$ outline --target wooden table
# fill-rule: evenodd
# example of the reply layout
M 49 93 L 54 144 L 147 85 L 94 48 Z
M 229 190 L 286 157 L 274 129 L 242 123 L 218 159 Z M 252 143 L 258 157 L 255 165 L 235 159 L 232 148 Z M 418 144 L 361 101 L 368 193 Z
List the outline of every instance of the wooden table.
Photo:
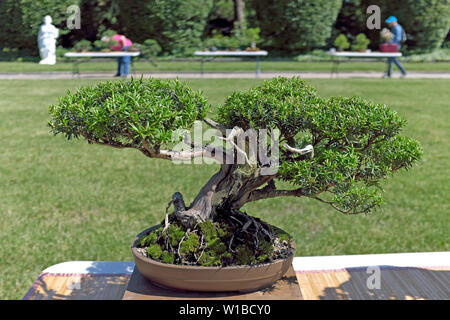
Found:
M 367 300 L 416 299 L 450 299 L 450 252 L 430 252 L 426 253 L 408 253 L 334 256 L 294 257 L 293 269 L 286 274 L 286 278 L 279 284 L 286 287 L 284 292 L 290 292 L 290 298 L 310 300 L 336 300 L 359 299 Z M 33 300 L 48 300 L 111 299 L 115 300 L 128 299 L 235 299 L 272 299 L 265 289 L 248 295 L 192 293 L 169 291 L 146 284 L 139 280 L 139 275 L 133 274 L 134 262 L 71 261 L 51 266 L 42 272 L 23 298 Z M 372 281 L 379 275 L 379 288 L 373 287 L 376 281 Z M 285 281 L 292 278 L 295 271 L 296 281 Z M 298 285 L 300 290 L 294 289 L 293 284 Z
M 74 62 L 72 71 L 72 75 L 80 75 L 79 68 L 79 64 L 83 62 L 90 61 L 91 58 L 112 58 L 127 57 L 131 57 L 131 73 L 135 72 L 134 71 L 133 57 L 136 57 L 140 55 L 140 52 L 116 51 L 118 52 L 69 52 L 64 54 L 65 57 L 70 58 L 74 58 Z
M 217 57 L 256 57 L 256 77 L 260 77 L 260 62 L 259 57 L 268 55 L 268 52 L 263 50 L 253 51 L 221 51 L 195 51 L 194 56 L 198 56 L 201 57 L 201 74 L 204 75 L 204 57 L 210 57 L 212 58 Z
M 332 56 L 332 63 L 333 61 L 330 77 L 334 74 L 338 75 L 338 67 L 340 62 L 342 62 L 341 58 L 361 58 L 365 59 L 369 58 L 376 59 L 383 59 L 401 57 L 403 53 L 399 52 L 349 52 L 341 51 L 343 52 L 335 51 L 329 51 L 326 53 Z

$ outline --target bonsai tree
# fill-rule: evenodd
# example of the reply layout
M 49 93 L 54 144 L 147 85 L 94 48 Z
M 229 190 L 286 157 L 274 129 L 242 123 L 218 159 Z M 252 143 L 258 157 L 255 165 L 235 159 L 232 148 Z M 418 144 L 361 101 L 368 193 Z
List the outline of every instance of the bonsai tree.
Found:
M 139 44 L 139 49 L 143 58 L 153 59 L 154 58 L 163 50 L 156 40 L 152 39 L 146 39 L 140 46 Z
M 355 51 L 361 51 L 365 52 L 370 42 L 370 41 L 365 35 L 365 34 L 360 33 L 362 34 L 358 34 L 353 44 L 352 45 L 352 50 Z
M 108 29 L 101 34 L 100 40 L 97 40 L 93 43 L 96 50 L 104 52 L 111 51 L 111 47 L 113 46 L 117 46 L 118 42 L 114 40 L 112 40 L 112 37 L 117 33 L 113 30 Z
M 260 41 L 260 28 L 247 28 L 244 33 L 246 42 L 251 50 L 257 50 L 257 43 L 261 42 Z
M 83 40 L 78 41 L 73 47 L 77 52 L 86 52 L 92 50 L 92 43 L 88 40 L 83 39 Z
M 388 29 L 387 28 L 383 28 L 380 33 L 380 38 L 383 43 L 387 42 L 391 42 L 394 36 L 392 32 Z
M 334 44 L 338 49 L 340 51 L 342 51 L 349 48 L 350 47 L 350 43 L 348 42 L 347 37 L 343 34 L 341 34 L 335 39 Z
M 180 192 L 175 192 L 170 200 L 165 219 L 157 231 L 141 239 L 140 245 L 145 248 L 148 256 L 168 262 L 209 265 L 252 264 L 271 260 L 286 254 L 289 237 L 270 225 L 243 212 L 245 203 L 278 197 L 309 198 L 314 199 L 346 215 L 371 212 L 382 204 L 379 182 L 401 169 L 410 167 L 422 155 L 419 142 L 399 134 L 407 122 L 385 105 L 366 101 L 357 97 L 334 97 L 327 99 L 320 97 L 316 90 L 298 78 L 272 78 L 253 89 L 232 93 L 218 109 L 213 120 L 207 117 L 209 106 L 205 97 L 178 80 L 136 79 L 125 81 L 100 83 L 95 86 L 84 87 L 61 98 L 58 104 L 50 106 L 51 119 L 48 124 L 54 134 L 64 134 L 68 139 L 84 137 L 89 143 L 117 148 L 135 148 L 148 158 L 168 160 L 190 160 L 198 158 L 214 159 L 221 167 L 204 185 L 193 200 L 188 205 Z M 200 145 L 192 140 L 189 133 L 197 120 L 214 129 L 220 142 Z M 252 153 L 249 132 L 253 131 L 260 132 L 253 141 L 267 146 L 275 155 L 279 149 L 276 161 L 269 161 Z M 180 142 L 179 129 L 185 130 L 184 142 L 188 148 L 183 150 L 174 150 L 173 145 Z M 279 181 L 288 181 L 292 187 L 281 189 Z

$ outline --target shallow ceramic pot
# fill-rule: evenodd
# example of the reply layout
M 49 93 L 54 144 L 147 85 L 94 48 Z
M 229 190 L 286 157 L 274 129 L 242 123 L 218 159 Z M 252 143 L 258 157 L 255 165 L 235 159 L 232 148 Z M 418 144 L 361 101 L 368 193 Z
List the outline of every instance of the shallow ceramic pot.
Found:
M 136 241 L 143 236 L 160 227 L 160 224 L 146 230 L 137 235 L 132 244 L 132 252 L 136 266 L 141 274 L 148 279 L 163 286 L 182 290 L 199 291 L 219 292 L 234 291 L 247 292 L 257 290 L 269 286 L 281 278 L 287 271 L 292 264 L 293 259 L 295 252 L 295 242 L 292 241 L 293 250 L 291 255 L 284 259 L 280 259 L 267 263 L 249 266 L 210 267 L 179 265 L 163 263 L 144 256 L 136 250 Z

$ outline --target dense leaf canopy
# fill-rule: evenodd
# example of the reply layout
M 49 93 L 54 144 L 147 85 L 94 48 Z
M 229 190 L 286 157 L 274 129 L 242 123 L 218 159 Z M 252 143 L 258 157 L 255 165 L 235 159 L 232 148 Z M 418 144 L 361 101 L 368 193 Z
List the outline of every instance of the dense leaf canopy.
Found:
M 175 130 L 190 129 L 196 120 L 205 120 L 209 125 L 222 129 L 222 134 L 226 135 L 224 128 L 260 129 L 279 130 L 281 151 L 278 170 L 271 177 L 259 176 L 255 170 L 243 185 L 242 200 L 235 200 L 241 206 L 244 202 L 279 196 L 307 196 L 329 204 L 343 213 L 367 212 L 381 204 L 380 188 L 378 182 L 401 168 L 407 168 L 421 157 L 422 149 L 417 141 L 400 135 L 401 130 L 407 122 L 385 105 L 366 101 L 357 97 L 334 97 L 327 99 L 320 97 L 317 91 L 299 78 L 289 79 L 280 77 L 271 79 L 252 89 L 232 93 L 218 109 L 215 122 L 205 118 L 209 107 L 205 97 L 177 80 L 133 79 L 126 81 L 100 83 L 96 86 L 83 88 L 60 99 L 59 104 L 49 107 L 52 118 L 49 124 L 53 133 L 61 133 L 69 138 L 82 136 L 91 142 L 118 147 L 140 148 L 148 157 L 171 159 L 178 157 L 191 159 L 206 154 L 207 146 L 198 153 L 191 151 L 183 153 L 167 150 L 160 150 L 160 146 L 173 141 Z M 276 179 L 290 182 L 295 189 L 278 190 L 275 183 Z M 302 154 L 295 151 L 308 145 L 313 146 L 314 154 Z M 266 188 L 257 189 L 266 182 Z M 235 195 L 230 194 L 230 199 L 235 199 Z M 261 162 L 255 166 L 264 166 Z
M 294 147 L 300 148 L 310 144 L 314 146 L 314 156 L 311 160 L 303 156 L 296 156 L 287 150 L 283 150 L 277 178 L 290 182 L 298 188 L 298 195 L 304 195 L 313 197 L 325 191 L 332 194 L 335 199 L 328 201 L 344 212 L 365 212 L 381 203 L 377 181 L 402 168 L 408 167 L 422 155 L 421 147 L 417 141 L 398 135 L 407 122 L 385 105 L 366 101 L 357 97 L 335 97 L 324 99 L 318 96 L 317 91 L 298 78 L 275 78 L 255 88 L 245 91 L 233 93 L 219 109 L 217 120 L 227 127 L 240 126 L 244 128 L 278 128 L 281 132 L 281 139 Z
M 77 92 L 68 94 L 60 100 L 58 105 L 51 105 L 50 110 L 53 119 L 48 123 L 55 134 L 62 133 L 69 138 L 82 136 L 91 141 L 105 143 L 114 146 L 139 146 L 144 138 L 150 145 L 158 145 L 171 142 L 173 138 L 173 133 L 178 129 L 188 129 L 192 127 L 194 121 L 204 119 L 209 107 L 206 100 L 200 92 L 195 92 L 185 84 L 176 80 L 168 81 L 153 79 L 148 80 L 140 79 L 133 79 L 129 81 L 106 82 L 93 86 L 80 88 Z

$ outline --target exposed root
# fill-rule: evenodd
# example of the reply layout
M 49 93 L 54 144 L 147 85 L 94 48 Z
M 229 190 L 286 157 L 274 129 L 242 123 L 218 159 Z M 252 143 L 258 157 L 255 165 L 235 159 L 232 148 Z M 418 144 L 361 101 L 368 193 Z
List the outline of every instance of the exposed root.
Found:
M 189 265 L 220 266 L 240 265 L 245 264 L 249 265 L 268 262 L 289 256 L 293 251 L 289 235 L 257 218 L 252 217 L 238 210 L 230 210 L 226 212 L 218 212 L 214 221 L 209 221 L 196 223 L 192 228 L 185 229 L 174 213 L 167 215 L 155 235 L 148 235 L 138 241 L 141 248 L 146 248 L 146 255 L 161 262 Z M 156 246 L 160 246 L 161 250 L 157 250 Z

